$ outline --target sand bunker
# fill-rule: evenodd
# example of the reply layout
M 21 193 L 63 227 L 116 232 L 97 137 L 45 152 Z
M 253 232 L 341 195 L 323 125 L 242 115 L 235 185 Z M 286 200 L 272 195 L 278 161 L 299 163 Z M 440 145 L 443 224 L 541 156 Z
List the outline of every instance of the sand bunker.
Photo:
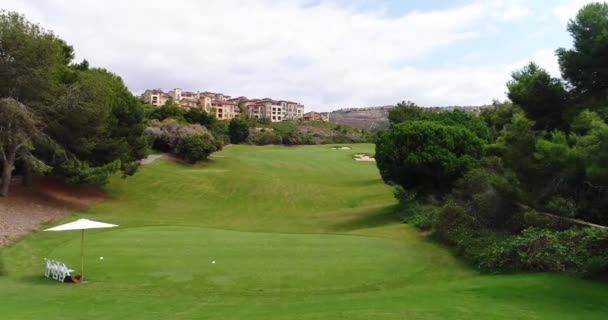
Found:
M 353 148 L 345 146 L 341 147 L 335 146 L 337 147 L 333 147 L 330 149 L 335 150 L 350 150 Z
M 376 161 L 374 157 L 372 155 L 366 154 L 356 154 L 354 157 L 355 160 L 358 161 L 372 161 L 370 162 Z

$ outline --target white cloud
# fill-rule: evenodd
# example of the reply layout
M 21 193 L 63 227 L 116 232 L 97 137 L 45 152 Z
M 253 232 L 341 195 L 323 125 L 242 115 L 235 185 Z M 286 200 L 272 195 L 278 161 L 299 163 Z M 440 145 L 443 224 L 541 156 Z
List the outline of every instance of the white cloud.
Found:
M 525 17 L 529 16 L 531 13 L 530 9 L 526 7 L 520 6 L 514 6 L 505 11 L 503 15 L 503 19 L 507 21 L 516 20 Z
M 133 92 L 140 93 L 145 89 L 160 87 L 167 89 L 178 87 L 191 90 L 207 90 L 254 97 L 270 97 L 300 101 L 310 109 L 327 110 L 335 107 L 381 105 L 408 99 L 431 105 L 488 103 L 491 99 L 504 97 L 504 87 L 513 65 L 468 67 L 450 66 L 439 69 L 422 69 L 414 66 L 431 54 L 476 37 L 496 20 L 505 21 L 518 19 L 531 13 L 520 1 L 476 1 L 464 6 L 441 10 L 413 11 L 398 17 L 389 17 L 380 12 L 361 12 L 327 1 L 314 4 L 304 0 L 269 0 L 247 1 L 243 0 L 207 1 L 184 0 L 164 1 L 90 1 L 64 0 L 34 1 L 4 0 L 3 8 L 21 11 L 30 19 L 54 31 L 75 47 L 79 59 L 86 58 L 95 66 L 105 67 L 121 75 Z
M 555 7 L 554 14 L 564 23 L 568 21 L 575 16 L 582 7 L 587 4 L 595 2 L 598 2 L 598 0 L 571 0 L 564 2 Z

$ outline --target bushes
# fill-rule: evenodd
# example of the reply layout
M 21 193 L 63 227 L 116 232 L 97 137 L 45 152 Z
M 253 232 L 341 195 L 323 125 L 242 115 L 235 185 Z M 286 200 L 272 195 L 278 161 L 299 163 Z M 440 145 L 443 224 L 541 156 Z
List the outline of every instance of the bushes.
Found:
M 255 128 L 250 130 L 250 133 L 247 139 L 247 143 L 255 145 L 270 145 L 274 144 L 276 145 L 281 144 L 282 140 L 280 135 L 275 131 L 271 129 L 263 128 Z
M 479 256 L 479 267 L 484 270 L 494 271 L 537 271 L 560 272 L 568 271 L 591 276 L 596 276 L 608 273 L 608 232 L 594 228 L 574 229 L 563 231 L 554 231 L 543 229 L 530 228 L 523 231 L 520 235 L 512 236 L 502 241 L 488 246 Z
M 206 159 L 210 153 L 221 150 L 223 145 L 221 141 L 216 140 L 205 128 L 197 124 L 193 125 L 187 125 L 181 124 L 173 120 L 166 120 L 162 122 L 153 121 L 150 126 L 146 129 L 146 133 L 152 137 L 154 148 L 162 151 L 171 152 L 176 154 L 188 161 L 193 162 Z
M 245 141 L 249 135 L 249 129 L 248 125 L 246 121 L 241 119 L 231 119 L 229 126 L 229 130 L 230 142 L 234 144 L 238 144 Z
M 421 194 L 434 192 L 440 194 L 451 189 L 453 182 L 469 170 L 479 165 L 479 159 L 482 155 L 483 141 L 466 128 L 458 126 L 451 126 L 431 121 L 412 121 L 399 124 L 389 130 L 379 138 L 376 144 L 376 161 L 382 177 L 386 182 L 393 182 L 405 188 L 416 190 Z
M 394 191 L 394 195 L 399 201 L 399 211 L 402 215 L 404 222 L 409 223 L 424 231 L 431 229 L 435 224 L 438 212 L 438 207 L 433 204 L 423 204 L 416 200 L 416 193 L 407 190 L 399 186 L 397 186 Z
M 429 200 L 422 202 L 414 192 L 399 187 L 394 191 L 405 220 L 422 230 L 430 230 L 433 238 L 453 247 L 456 254 L 484 272 L 512 272 L 521 271 L 544 272 L 571 272 L 593 277 L 608 276 L 608 230 L 588 227 L 580 228 L 569 220 L 558 216 L 547 215 L 530 210 L 522 212 L 518 204 L 519 184 L 513 175 L 502 169 L 500 162 L 494 158 L 482 159 L 483 167 L 472 170 L 456 182 L 455 186 L 446 203 L 442 207 Z M 565 199 L 557 199 L 549 205 L 562 205 L 562 209 L 568 212 L 571 208 Z
M 109 180 L 111 176 L 121 168 L 121 164 L 120 160 L 117 160 L 102 166 L 94 167 L 85 162 L 76 159 L 66 161 L 54 168 L 53 174 L 65 182 L 72 184 L 83 184 L 101 186 L 105 185 Z
M 186 160 L 192 163 L 202 160 L 206 160 L 209 155 L 214 152 L 222 148 L 221 144 L 216 141 L 209 135 L 200 135 L 194 136 L 186 137 L 180 140 L 177 144 L 175 150 L 176 154 L 177 154 Z

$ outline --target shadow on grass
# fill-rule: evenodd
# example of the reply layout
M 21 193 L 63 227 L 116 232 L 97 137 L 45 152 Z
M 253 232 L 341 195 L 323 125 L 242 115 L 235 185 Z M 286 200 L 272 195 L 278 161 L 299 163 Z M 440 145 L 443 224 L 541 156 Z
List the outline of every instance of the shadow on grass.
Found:
M 21 277 L 18 278 L 18 281 L 21 282 L 36 285 L 54 285 L 61 284 L 55 280 L 54 280 L 47 278 L 43 275 L 39 275 L 35 274 L 37 275 L 28 275 Z
M 396 213 L 397 205 L 391 205 L 389 206 L 370 210 L 369 214 L 358 217 L 345 222 L 343 222 L 336 224 L 331 228 L 336 231 L 351 231 L 360 229 L 377 227 L 388 224 L 389 224 L 401 221 Z

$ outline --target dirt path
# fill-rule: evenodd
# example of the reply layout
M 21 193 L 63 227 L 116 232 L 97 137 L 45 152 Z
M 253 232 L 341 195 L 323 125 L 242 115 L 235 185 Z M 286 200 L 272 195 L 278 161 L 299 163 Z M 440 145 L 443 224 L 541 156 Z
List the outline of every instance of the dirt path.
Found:
M 67 186 L 50 177 L 37 177 L 33 180 L 31 189 L 22 187 L 18 177 L 13 180 L 9 196 L 0 199 L 0 247 L 6 246 L 16 239 L 39 228 L 41 225 L 61 217 L 74 210 L 83 209 L 99 201 L 103 200 L 104 196 L 102 192 L 90 187 Z
M 149 155 L 147 158 L 143 159 L 140 161 L 142 165 L 148 164 L 152 163 L 158 159 L 162 158 L 165 154 L 151 154 L 153 155 Z

